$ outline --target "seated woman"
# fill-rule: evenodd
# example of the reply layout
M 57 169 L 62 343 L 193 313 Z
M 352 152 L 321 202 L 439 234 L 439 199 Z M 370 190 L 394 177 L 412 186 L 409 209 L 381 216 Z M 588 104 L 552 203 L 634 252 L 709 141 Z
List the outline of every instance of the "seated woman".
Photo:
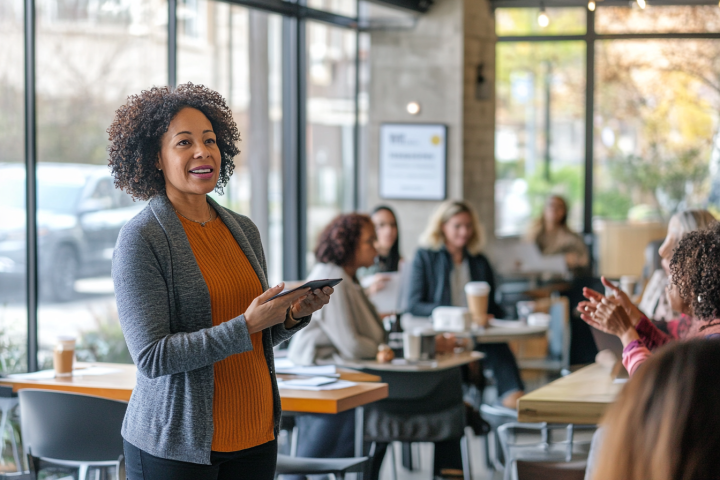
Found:
M 382 274 L 389 273 L 398 272 L 403 262 L 400 253 L 400 245 L 399 232 L 397 218 L 393 210 L 387 206 L 382 205 L 375 208 L 371 214 L 371 219 L 375 228 L 376 238 L 375 246 L 377 254 L 374 264 L 370 267 L 359 272 L 358 275 L 362 277 L 372 276 L 372 283 L 366 287 L 366 293 L 371 296 L 381 291 L 386 287 L 388 280 L 387 276 Z
M 567 224 L 568 208 L 566 201 L 558 195 L 553 195 L 547 199 L 542 216 L 535 221 L 528 233 L 527 240 L 537 245 L 543 255 L 564 255 L 568 268 L 576 277 L 584 276 L 588 273 L 589 259 L 588 251 L 583 239 L 569 228 Z
M 320 235 L 315 255 L 318 262 L 308 276 L 308 280 L 332 278 L 343 278 L 342 282 L 336 286 L 333 301 L 314 314 L 310 323 L 290 344 L 287 357 L 297 365 L 309 365 L 317 363 L 332 363 L 342 359 L 366 359 L 375 358 L 379 345 L 384 342 L 385 333 L 381 320 L 374 307 L 365 294 L 355 275 L 359 268 L 373 266 L 377 252 L 375 248 L 375 228 L 369 216 L 356 213 L 337 216 Z
M 720 380 L 720 342 L 695 340 L 667 348 L 653 358 L 628 382 L 615 403 L 605 416 L 603 440 L 592 480 L 668 480 L 672 479 L 699 480 L 717 478 L 720 471 L 720 431 L 716 426 L 720 420 L 720 413 L 717 407 L 720 402 L 720 389 L 716 388 Z
M 413 262 L 408 305 L 409 313 L 416 316 L 430 317 L 434 308 L 441 306 L 468 306 L 464 288 L 465 284 L 472 281 L 485 281 L 491 285 L 488 303 L 488 314 L 498 318 L 503 317 L 504 312 L 494 299 L 495 288 L 494 273 L 487 259 L 481 252 L 483 241 L 482 229 L 476 213 L 468 203 L 461 201 L 445 201 L 434 213 L 421 240 L 422 247 L 418 251 Z M 486 354 L 485 363 L 493 372 L 497 383 L 498 395 L 503 405 L 509 408 L 516 408 L 517 399 L 523 395 L 524 388 L 515 359 L 506 343 L 478 345 L 477 349 Z
M 679 243 L 670 262 L 670 273 L 667 293 L 670 306 L 675 310 L 696 319 L 692 322 L 696 327 L 689 330 L 686 338 L 720 336 L 720 281 L 716 280 L 720 269 L 720 223 L 716 222 L 710 229 L 688 233 Z M 582 318 L 593 327 L 619 337 L 623 344 L 623 364 L 631 375 L 647 360 L 653 350 L 672 341 L 672 337 L 666 334 L 653 325 L 637 308 L 628 303 L 625 297 L 603 298 L 598 302 L 592 304 L 588 302 L 584 305 Z
M 384 341 L 385 333 L 379 316 L 358 282 L 356 273 L 359 268 L 373 265 L 375 258 L 375 229 L 369 216 L 356 213 L 337 216 L 320 235 L 315 254 L 317 262 L 307 279 L 343 278 L 342 282 L 335 287 L 332 301 L 321 310 L 314 313 L 310 324 L 303 330 L 303 334 L 290 342 L 287 358 L 299 365 L 309 365 L 317 363 L 334 363 L 343 359 L 368 359 L 375 358 L 379 345 Z M 354 409 L 338 414 L 306 414 L 295 417 L 298 430 L 297 453 L 299 457 L 332 458 L 352 457 L 354 441 Z M 288 480 L 302 480 L 305 476 L 284 476 Z
M 665 292 L 669 270 L 669 262 L 677 243 L 686 234 L 692 231 L 706 229 L 717 220 L 706 210 L 687 210 L 673 214 L 668 224 L 668 231 L 665 239 L 658 249 L 662 268 L 654 271 L 643 293 L 642 298 L 638 307 L 650 320 L 658 322 L 667 322 L 666 326 L 669 333 L 677 338 L 686 334 L 690 323 L 687 319 L 678 320 L 676 315 L 669 306 Z

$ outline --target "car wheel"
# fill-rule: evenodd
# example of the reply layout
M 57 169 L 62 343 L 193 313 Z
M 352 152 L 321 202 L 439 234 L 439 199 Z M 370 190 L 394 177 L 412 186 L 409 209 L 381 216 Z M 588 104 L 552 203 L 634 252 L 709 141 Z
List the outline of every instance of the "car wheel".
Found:
M 49 283 L 51 298 L 57 301 L 64 302 L 72 300 L 75 295 L 75 289 L 74 285 L 78 276 L 79 268 L 79 261 L 75 251 L 70 245 L 62 245 L 57 250 L 54 255 L 52 267 L 49 273 L 50 279 Z

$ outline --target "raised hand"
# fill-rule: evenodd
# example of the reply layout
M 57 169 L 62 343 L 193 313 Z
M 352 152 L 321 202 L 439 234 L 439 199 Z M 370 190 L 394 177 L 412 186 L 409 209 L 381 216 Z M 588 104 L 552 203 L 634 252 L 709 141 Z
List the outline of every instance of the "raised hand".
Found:
M 605 277 L 601 277 L 602 284 L 613 292 L 613 297 L 606 297 L 598 292 L 587 287 L 583 289 L 583 294 L 588 300 L 579 303 L 577 308 L 581 315 L 592 314 L 600 303 L 605 300 L 623 307 L 633 326 L 637 324 L 644 315 L 632 302 L 628 295 L 616 286 L 610 282 Z
M 624 307 L 605 298 L 595 306 L 592 314 L 586 311 L 582 316 L 583 320 L 598 330 L 617 336 L 621 339 L 624 345 L 626 345 L 639 337 L 629 316 Z

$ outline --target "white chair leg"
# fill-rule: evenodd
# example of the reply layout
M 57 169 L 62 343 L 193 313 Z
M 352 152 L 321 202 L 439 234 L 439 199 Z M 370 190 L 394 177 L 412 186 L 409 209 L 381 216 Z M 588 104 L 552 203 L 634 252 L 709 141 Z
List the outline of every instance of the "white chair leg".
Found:
M 469 440 L 467 434 L 462 437 L 461 442 L 461 451 L 463 471 L 463 476 L 464 480 L 471 480 L 471 470 L 469 452 Z
M 395 451 L 394 442 L 390 442 L 389 445 L 389 449 L 391 456 L 392 478 L 394 480 L 398 480 L 397 477 L 397 466 L 396 455 Z
M 87 480 L 88 466 L 87 464 L 83 464 L 79 467 L 78 476 L 78 480 Z
M 292 457 L 296 457 L 297 455 L 297 449 L 299 433 L 299 430 L 297 426 L 294 426 L 291 433 L 290 456 Z

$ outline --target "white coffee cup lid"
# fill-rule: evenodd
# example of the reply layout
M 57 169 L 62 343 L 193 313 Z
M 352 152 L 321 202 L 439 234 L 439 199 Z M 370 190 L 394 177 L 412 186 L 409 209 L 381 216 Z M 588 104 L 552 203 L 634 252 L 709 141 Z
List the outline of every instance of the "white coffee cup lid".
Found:
M 486 295 L 490 293 L 490 287 L 489 283 L 482 281 L 478 282 L 469 282 L 464 286 L 466 294 L 473 295 Z

